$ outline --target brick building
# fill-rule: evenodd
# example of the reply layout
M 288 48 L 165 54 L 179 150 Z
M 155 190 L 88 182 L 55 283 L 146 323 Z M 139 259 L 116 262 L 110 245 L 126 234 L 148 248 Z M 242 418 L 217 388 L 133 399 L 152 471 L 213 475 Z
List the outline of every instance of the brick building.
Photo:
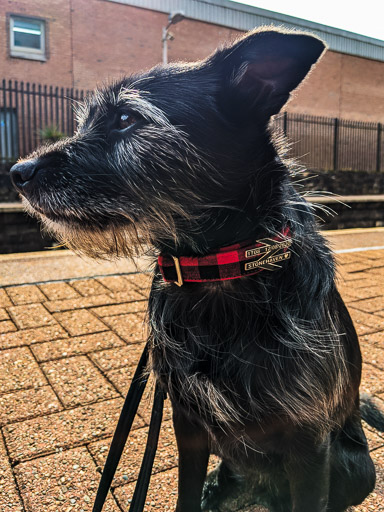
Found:
M 0 5 L 0 79 L 13 79 L 89 90 L 102 81 L 155 65 L 162 59 L 161 42 L 162 27 L 167 24 L 167 13 L 182 10 L 187 18 L 171 28 L 175 40 L 169 42 L 169 60 L 195 60 L 205 57 L 219 44 L 235 37 L 243 31 L 266 23 L 314 31 L 328 42 L 330 50 L 311 76 L 288 106 L 289 111 L 318 115 L 333 116 L 364 121 L 384 122 L 384 42 L 330 27 L 226 0 L 70 0 L 3 0 Z

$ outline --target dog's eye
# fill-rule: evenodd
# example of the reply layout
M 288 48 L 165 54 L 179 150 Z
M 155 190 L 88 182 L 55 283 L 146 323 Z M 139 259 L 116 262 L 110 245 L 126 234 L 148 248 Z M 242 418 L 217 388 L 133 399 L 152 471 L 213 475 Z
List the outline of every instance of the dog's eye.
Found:
M 137 119 L 131 114 L 124 113 L 120 115 L 118 124 L 119 128 L 119 130 L 123 130 L 136 123 Z

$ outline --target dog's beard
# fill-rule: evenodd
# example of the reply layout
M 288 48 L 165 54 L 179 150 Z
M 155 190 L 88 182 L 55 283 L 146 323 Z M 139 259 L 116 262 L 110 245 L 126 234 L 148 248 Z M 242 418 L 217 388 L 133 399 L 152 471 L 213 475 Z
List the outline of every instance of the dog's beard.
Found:
M 31 204 L 27 199 L 23 197 L 23 205 L 26 211 L 40 221 L 42 226 L 42 231 L 56 238 L 60 245 L 64 246 L 77 254 L 97 259 L 136 258 L 149 253 L 154 254 L 153 247 L 160 240 L 168 240 L 174 246 L 182 242 L 179 233 L 183 232 L 183 242 L 188 241 L 192 244 L 193 232 L 192 228 L 189 235 L 185 235 L 184 230 L 179 229 L 175 220 L 175 209 L 178 214 L 183 213 L 183 222 L 187 219 L 188 223 L 192 227 L 193 216 L 178 208 L 174 208 L 173 214 L 163 207 L 154 205 L 151 209 L 134 221 L 128 214 L 120 213 L 121 217 L 114 221 L 96 222 L 90 211 L 86 217 L 75 218 L 72 211 L 56 208 L 54 212 L 46 212 L 38 206 Z
M 106 223 L 102 225 L 93 224 L 89 219 L 76 219 L 64 210 L 53 216 L 30 203 L 27 199 L 23 198 L 23 205 L 27 212 L 38 219 L 42 225 L 42 231 L 52 236 L 57 239 L 60 245 L 72 250 L 77 254 L 100 259 L 113 259 L 123 257 L 135 258 L 144 252 L 148 244 L 147 230 L 138 230 L 136 225 L 127 218 L 125 222 L 118 225 L 111 222 Z
M 105 259 L 113 259 L 123 257 L 128 257 L 132 259 L 144 252 L 146 244 L 144 238 L 140 236 L 135 228 L 130 226 L 119 227 L 111 225 L 105 228 L 96 228 L 84 229 L 64 221 L 64 222 L 53 221 L 45 217 L 41 216 L 43 222 L 44 230 L 52 234 L 67 248 L 80 255 L 84 255 L 92 258 Z

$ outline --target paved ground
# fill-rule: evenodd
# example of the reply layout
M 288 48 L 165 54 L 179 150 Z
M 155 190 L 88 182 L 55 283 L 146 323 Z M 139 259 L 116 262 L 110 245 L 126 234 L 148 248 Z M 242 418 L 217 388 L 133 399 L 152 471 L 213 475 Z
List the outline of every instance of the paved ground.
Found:
M 0 274 L 3 286 L 0 292 L 0 511 L 5 512 L 90 512 L 95 492 L 117 418 L 145 337 L 143 322 L 149 280 L 145 274 L 126 274 L 132 267 L 118 268 L 120 274 L 81 279 L 71 279 L 79 276 L 74 257 L 67 254 L 63 256 L 37 256 L 31 259 L 26 256 L 0 258 Z M 384 400 L 384 250 L 359 251 L 338 254 L 341 292 L 347 303 L 359 333 L 365 361 L 362 388 Z M 176 476 L 177 457 L 170 419 L 170 410 L 167 406 L 146 510 L 172 510 L 175 504 L 177 483 Z M 105 510 L 109 512 L 128 511 L 130 498 L 138 471 L 150 413 L 149 397 L 142 405 L 113 485 L 113 490 Z M 378 473 L 378 485 L 374 493 L 354 512 L 384 511 L 384 434 L 366 429 Z M 346 233 L 328 234 L 337 250 L 384 245 L 384 230 L 363 231 L 358 230 Z M 100 272 L 86 267 L 83 275 L 117 272 L 109 267 Z
M 137 266 L 130 261 L 124 259 L 110 262 L 108 261 L 93 261 L 89 259 L 83 259 L 75 255 L 70 250 L 52 250 L 32 253 L 24 253 L 0 255 L 0 286 L 6 286 L 10 285 L 61 280 L 72 278 L 79 278 L 130 273 L 137 271 Z

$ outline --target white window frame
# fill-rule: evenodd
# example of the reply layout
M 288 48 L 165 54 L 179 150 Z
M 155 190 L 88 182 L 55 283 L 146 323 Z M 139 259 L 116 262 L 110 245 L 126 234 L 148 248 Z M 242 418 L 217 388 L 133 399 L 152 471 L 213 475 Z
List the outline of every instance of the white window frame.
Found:
M 22 16 L 18 15 L 10 15 L 10 56 L 15 57 L 28 59 L 35 60 L 46 61 L 46 43 L 45 39 L 46 34 L 45 25 L 45 21 L 38 18 Z M 17 46 L 14 45 L 14 24 L 15 20 L 32 21 L 30 22 L 39 23 L 41 32 L 40 40 L 41 42 L 41 48 L 39 49 L 27 47 Z

